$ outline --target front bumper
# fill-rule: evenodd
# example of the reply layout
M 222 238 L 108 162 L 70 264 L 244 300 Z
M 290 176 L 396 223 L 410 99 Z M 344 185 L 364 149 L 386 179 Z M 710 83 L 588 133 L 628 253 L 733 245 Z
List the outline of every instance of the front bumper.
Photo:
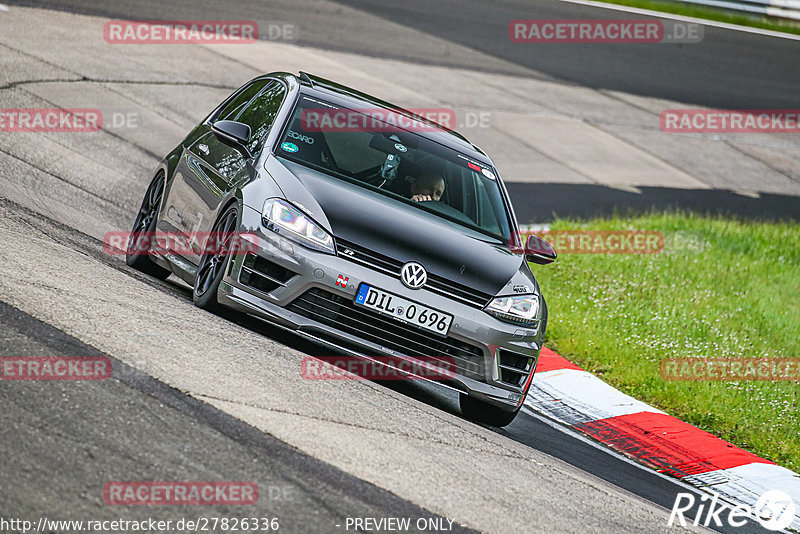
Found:
M 336 351 L 371 359 L 380 356 L 414 357 L 414 351 L 404 347 L 420 347 L 429 337 L 431 345 L 454 354 L 461 367 L 449 381 L 437 383 L 510 411 L 517 409 L 524 400 L 541 346 L 539 328 L 526 328 L 502 322 L 473 306 L 424 289 L 414 290 L 406 288 L 399 278 L 339 256 L 310 250 L 262 228 L 260 211 L 244 206 L 240 231 L 258 241 L 256 255 L 260 260 L 242 255 L 233 255 L 218 293 L 220 304 L 261 317 Z M 445 341 L 427 335 L 420 329 L 367 310 L 354 311 L 352 303 L 362 282 L 453 315 L 453 320 Z M 308 303 L 314 299 L 329 306 L 316 314 Z M 373 318 L 377 324 L 388 327 L 384 341 L 378 327 L 369 323 Z M 350 312 L 368 320 L 362 325 L 356 325 Z

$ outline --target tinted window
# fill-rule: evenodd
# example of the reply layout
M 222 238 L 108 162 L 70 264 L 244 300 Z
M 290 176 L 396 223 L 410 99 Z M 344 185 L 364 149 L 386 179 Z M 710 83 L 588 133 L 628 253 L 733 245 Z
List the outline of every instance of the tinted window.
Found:
M 353 175 L 381 165 L 386 158 L 386 154 L 369 146 L 372 136 L 370 132 L 338 132 L 337 135 L 326 135 L 325 140 L 330 148 L 331 152 L 337 155 L 336 164 L 342 169 Z
M 280 82 L 275 82 L 269 86 L 250 103 L 241 113 L 236 120 L 250 126 L 251 130 L 251 142 L 248 147 L 251 152 L 255 152 L 261 141 L 272 125 L 286 93 L 285 87 Z
M 238 114 L 256 94 L 273 80 L 265 79 L 253 82 L 240 91 L 235 97 L 226 104 L 216 117 L 215 120 L 233 120 Z
M 385 109 L 346 109 L 303 96 L 296 108 L 276 154 L 291 161 L 314 168 L 335 178 L 343 179 L 397 200 L 412 209 L 422 209 L 455 223 L 501 239 L 506 243 L 510 238 L 511 223 L 494 170 L 491 166 L 402 127 L 403 121 Z M 427 125 L 414 124 L 424 130 Z

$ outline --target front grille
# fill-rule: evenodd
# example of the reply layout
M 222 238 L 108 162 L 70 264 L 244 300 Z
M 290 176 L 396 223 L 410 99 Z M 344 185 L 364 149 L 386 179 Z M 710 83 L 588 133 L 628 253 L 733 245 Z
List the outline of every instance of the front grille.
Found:
M 262 292 L 267 293 L 285 285 L 296 273 L 261 257 L 253 254 L 249 254 L 245 257 L 239 277 L 239 282 Z
M 501 381 L 510 385 L 518 387 L 522 387 L 531 370 L 534 359 L 523 354 L 516 353 L 502 349 L 497 349 L 499 374 Z
M 295 300 L 286 308 L 293 312 L 364 340 L 377 344 L 406 356 L 428 359 L 432 358 L 455 364 L 455 374 L 485 382 L 485 369 L 483 352 L 480 348 L 450 337 L 442 338 L 419 328 L 379 315 L 368 310 L 357 307 L 348 299 L 314 287 Z
M 337 238 L 336 241 L 337 251 L 340 256 L 349 260 L 372 268 L 400 279 L 400 272 L 404 262 L 395 259 L 347 241 Z M 456 283 L 444 277 L 429 273 L 424 289 L 450 297 L 478 308 L 483 308 L 493 296 L 465 285 Z
M 398 277 L 403 264 L 404 263 L 347 241 L 336 238 L 336 246 L 338 254 L 346 259 L 372 267 L 378 270 Z

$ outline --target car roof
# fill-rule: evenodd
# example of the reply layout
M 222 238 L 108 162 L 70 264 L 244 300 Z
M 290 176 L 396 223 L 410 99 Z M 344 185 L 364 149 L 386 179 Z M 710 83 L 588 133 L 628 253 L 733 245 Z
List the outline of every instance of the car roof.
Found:
M 413 132 L 415 134 L 460 152 L 486 164 L 494 166 L 490 158 L 479 148 L 470 142 L 460 134 L 412 112 L 368 94 L 332 81 L 310 74 L 301 71 L 299 75 L 284 73 L 274 73 L 270 76 L 291 77 L 300 85 L 302 95 L 319 98 L 333 104 L 353 109 L 364 108 L 383 108 L 399 114 L 405 117 L 428 124 L 432 128 Z

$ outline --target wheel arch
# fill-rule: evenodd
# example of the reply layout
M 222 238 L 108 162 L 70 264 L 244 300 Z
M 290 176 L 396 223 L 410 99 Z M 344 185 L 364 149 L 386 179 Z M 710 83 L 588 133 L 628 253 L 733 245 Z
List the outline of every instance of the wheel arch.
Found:
M 221 216 L 230 206 L 235 205 L 237 206 L 238 212 L 237 216 L 238 224 L 241 224 L 242 213 L 244 206 L 241 190 L 237 188 L 229 194 L 230 195 L 221 202 L 220 201 L 219 207 L 215 213 L 214 224 L 218 222 Z

